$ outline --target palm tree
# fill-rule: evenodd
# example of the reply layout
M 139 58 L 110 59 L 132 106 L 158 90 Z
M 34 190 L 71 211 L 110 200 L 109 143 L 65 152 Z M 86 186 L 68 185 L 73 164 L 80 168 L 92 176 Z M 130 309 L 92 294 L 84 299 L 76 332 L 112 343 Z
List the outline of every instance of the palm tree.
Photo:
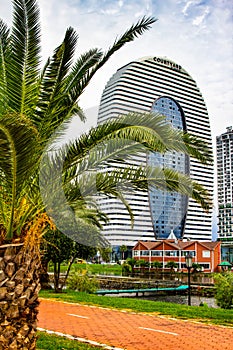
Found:
M 92 129 L 70 144 L 58 147 L 54 140 L 58 137 L 62 138 L 72 118 L 77 115 L 81 120 L 85 119 L 78 103 L 78 99 L 95 74 L 117 50 L 143 33 L 156 20 L 144 17 L 118 38 L 106 53 L 98 49 L 92 49 L 81 55 L 73 64 L 73 58 L 77 41 L 77 35 L 73 28 L 67 28 L 63 42 L 55 50 L 42 69 L 40 67 L 40 37 L 39 10 L 36 0 L 13 0 L 14 11 L 12 31 L 0 20 L 0 189 L 0 269 L 2 269 L 0 286 L 0 324 L 2 328 L 0 342 L 1 348 L 34 349 L 36 338 L 36 322 L 38 301 L 40 256 L 39 249 L 41 237 L 47 230 L 59 230 L 81 243 L 97 245 L 104 241 L 101 236 L 94 242 L 88 233 L 77 235 L 79 224 L 84 222 L 99 227 L 107 218 L 98 208 L 96 201 L 96 194 L 117 197 L 125 204 L 133 221 L 133 214 L 122 193 L 130 184 L 134 188 L 144 191 L 148 189 L 148 182 L 153 186 L 173 191 L 177 190 L 197 200 L 204 208 L 208 208 L 209 204 L 206 191 L 199 185 L 186 176 L 168 169 L 150 168 L 133 168 L 125 166 L 132 155 L 145 150 L 164 152 L 172 149 L 186 152 L 203 162 L 211 160 L 204 143 L 187 134 L 183 135 L 165 124 L 163 118 L 156 115 L 132 114 L 110 121 Z M 114 169 L 109 166 L 114 161 L 125 165 Z
M 177 269 L 178 265 L 175 261 L 168 261 L 166 265 L 167 268 L 170 268 L 170 274 L 172 275 L 176 267 Z
M 123 261 L 124 259 L 124 254 L 127 250 L 127 246 L 125 245 L 121 245 L 120 247 L 120 251 L 122 255 L 121 259 L 122 258 Z
M 136 266 L 138 266 L 141 273 L 141 269 L 142 270 L 142 274 L 144 274 L 145 268 L 148 267 L 149 267 L 149 262 L 143 259 L 138 260 L 136 262 Z
M 132 277 L 134 274 L 134 268 L 136 264 L 136 262 L 137 262 L 135 258 L 128 258 L 127 257 L 126 262 L 131 268 Z
M 158 270 L 162 268 L 163 266 L 162 262 L 158 261 L 154 261 L 152 264 L 152 267 L 155 268 L 155 273 L 157 277 L 158 275 Z
M 157 272 L 159 268 L 163 268 L 161 267 L 163 266 L 161 262 L 157 261 L 155 261 L 152 263 L 152 267 L 156 268 L 156 270 Z
M 192 266 L 192 270 L 193 268 L 192 273 L 195 274 L 201 271 L 201 265 L 198 263 L 193 263 Z

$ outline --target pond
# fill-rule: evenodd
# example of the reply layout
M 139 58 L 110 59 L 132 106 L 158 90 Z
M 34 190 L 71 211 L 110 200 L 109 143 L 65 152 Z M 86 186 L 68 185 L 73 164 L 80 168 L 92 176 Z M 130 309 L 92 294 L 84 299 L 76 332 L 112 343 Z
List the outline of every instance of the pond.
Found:
M 150 296 L 138 297 L 141 299 L 154 301 L 169 302 L 186 305 L 188 305 L 188 296 L 186 295 L 159 295 L 155 296 Z M 212 297 L 207 297 L 191 296 L 191 305 L 194 306 L 200 306 L 201 303 L 207 304 L 209 307 L 218 308 L 218 307 L 214 298 Z M 129 297 L 131 296 L 126 296 Z

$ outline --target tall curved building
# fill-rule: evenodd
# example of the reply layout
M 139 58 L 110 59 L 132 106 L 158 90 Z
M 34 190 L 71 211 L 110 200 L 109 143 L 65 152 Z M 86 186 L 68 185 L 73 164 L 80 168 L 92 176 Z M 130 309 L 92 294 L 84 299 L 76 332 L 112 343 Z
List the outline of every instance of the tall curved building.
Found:
M 181 66 L 166 58 L 158 57 L 146 57 L 134 61 L 119 69 L 109 80 L 103 92 L 98 113 L 98 124 L 110 118 L 115 118 L 121 114 L 125 114 L 129 112 L 148 112 L 153 111 L 158 112 L 166 116 L 166 121 L 176 128 L 182 129 L 205 140 L 212 152 L 212 140 L 207 109 L 203 98 L 194 80 Z M 173 230 L 177 238 L 203 241 L 212 240 L 212 212 L 205 213 L 195 201 L 179 194 L 158 190 L 149 190 L 148 193 L 127 193 L 127 199 L 135 215 L 135 222 L 132 230 L 129 214 L 121 203 L 115 199 L 100 199 L 100 206 L 108 215 L 110 219 L 109 223 L 104 226 L 104 235 L 110 242 L 112 246 L 119 246 L 123 245 L 132 246 L 139 240 L 166 239 Z M 202 165 L 196 160 L 188 157 L 181 153 L 171 152 L 164 155 L 151 153 L 147 156 L 135 158 L 133 163 L 165 166 L 173 168 L 189 175 L 192 179 L 197 181 L 208 189 L 211 197 L 213 197 L 213 166 Z

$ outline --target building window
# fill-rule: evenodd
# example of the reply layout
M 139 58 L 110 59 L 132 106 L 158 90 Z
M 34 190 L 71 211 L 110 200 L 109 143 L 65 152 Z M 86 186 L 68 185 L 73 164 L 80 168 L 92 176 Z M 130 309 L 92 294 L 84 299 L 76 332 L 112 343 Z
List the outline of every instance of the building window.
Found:
M 202 268 L 206 269 L 210 269 L 210 264 L 208 263 L 198 263 Z
M 163 256 L 163 251 L 159 250 L 152 250 L 151 252 L 151 256 Z
M 147 250 L 142 250 L 141 252 L 140 250 L 140 255 L 143 256 L 149 256 L 149 251 Z
M 181 250 L 181 256 L 185 257 L 188 253 L 192 255 L 192 257 L 195 257 L 196 256 L 196 252 L 192 250 L 193 251 L 189 250 L 191 251 L 187 250 L 183 250 L 182 252 Z
M 179 256 L 179 251 L 165 251 L 165 256 L 175 257 Z
M 210 258 L 210 251 L 208 250 L 203 250 L 202 253 L 202 257 L 205 258 Z

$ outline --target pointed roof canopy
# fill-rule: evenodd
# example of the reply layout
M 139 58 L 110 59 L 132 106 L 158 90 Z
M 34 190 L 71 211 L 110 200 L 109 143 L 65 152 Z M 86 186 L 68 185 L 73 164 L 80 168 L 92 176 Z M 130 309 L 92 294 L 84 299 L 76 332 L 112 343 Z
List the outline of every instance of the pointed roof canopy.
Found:
M 231 267 L 233 265 L 227 261 L 223 261 L 219 264 L 217 265 L 220 266 L 227 266 Z

